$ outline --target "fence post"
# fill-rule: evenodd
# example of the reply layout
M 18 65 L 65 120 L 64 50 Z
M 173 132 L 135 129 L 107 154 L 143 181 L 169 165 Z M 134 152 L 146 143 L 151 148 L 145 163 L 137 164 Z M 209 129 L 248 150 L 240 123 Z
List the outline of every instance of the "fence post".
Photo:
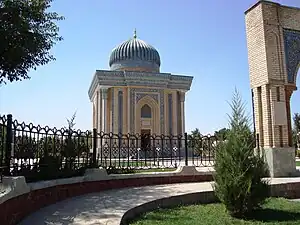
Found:
M 5 153 L 5 166 L 4 175 L 8 176 L 10 175 L 10 171 L 11 157 L 13 136 L 12 127 L 12 115 L 8 113 L 7 118 L 6 136 Z
M 188 166 L 188 136 L 186 132 L 184 135 L 184 139 L 185 145 L 184 143 L 185 147 L 184 145 L 185 149 L 185 166 Z
M 95 127 L 93 130 L 93 137 L 92 135 L 93 139 L 93 158 L 92 156 L 93 163 L 93 167 L 96 168 L 97 168 L 97 130 Z

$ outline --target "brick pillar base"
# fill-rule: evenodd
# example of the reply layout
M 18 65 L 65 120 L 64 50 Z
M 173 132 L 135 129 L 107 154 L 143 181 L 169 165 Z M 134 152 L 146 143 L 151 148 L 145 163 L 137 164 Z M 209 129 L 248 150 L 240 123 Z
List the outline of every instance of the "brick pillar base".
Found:
M 270 176 L 271 177 L 287 177 L 296 176 L 296 171 L 295 152 L 295 148 L 267 148 L 265 149 L 264 150 L 265 160 L 269 168 Z

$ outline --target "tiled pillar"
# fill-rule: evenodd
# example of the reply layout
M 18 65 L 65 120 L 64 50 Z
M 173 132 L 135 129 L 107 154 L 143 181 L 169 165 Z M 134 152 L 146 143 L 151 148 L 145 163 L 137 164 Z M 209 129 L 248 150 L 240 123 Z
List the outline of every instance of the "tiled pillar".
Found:
M 257 143 L 261 148 L 264 144 L 264 136 L 263 127 L 262 114 L 262 110 L 261 87 L 257 87 L 253 89 L 253 100 L 252 98 L 253 103 L 253 107 L 254 107 L 253 111 L 254 115 L 255 131 L 259 136 L 259 143 Z
M 101 99 L 102 93 L 100 88 L 98 92 L 98 97 L 97 101 L 98 105 L 98 115 L 97 113 L 98 121 L 99 121 L 98 123 L 97 130 L 99 134 L 102 130 L 102 122 L 103 124 L 102 115 L 102 106 L 101 102 L 103 101 Z
M 107 97 L 108 91 L 108 90 L 106 87 L 105 89 L 101 89 L 102 93 L 102 122 L 103 120 L 102 125 L 102 131 L 106 133 L 109 132 L 108 129 L 108 123 L 107 106 L 107 101 L 108 95 Z
M 174 91 L 172 96 L 173 102 L 173 106 L 172 104 L 173 110 L 173 122 L 172 120 L 173 126 L 173 135 L 178 135 L 178 122 L 177 124 L 178 119 L 176 118 L 178 118 L 177 111 L 177 91 Z
M 262 101 L 262 115 L 263 127 L 264 143 L 264 147 L 271 148 L 273 147 L 273 136 L 272 129 L 271 112 L 270 93 L 270 89 L 268 84 L 261 86 L 262 90 L 262 97 L 261 95 Z
M 96 118 L 97 116 L 97 121 L 98 121 L 96 126 L 97 132 L 99 134 L 101 133 L 102 129 L 103 118 L 102 117 L 102 102 L 101 100 L 102 92 L 100 88 L 97 92 L 97 99 L 96 97 L 97 105 L 97 113 Z M 97 137 L 97 158 L 100 154 L 101 144 L 101 140 L 99 135 L 98 134 Z
M 130 116 L 132 112 L 131 111 L 131 107 L 130 100 L 131 96 L 130 94 L 131 92 L 129 87 L 127 90 L 127 98 L 126 102 L 127 106 L 127 119 L 126 117 L 127 123 L 127 130 L 128 128 L 127 132 L 130 133 L 131 133 L 131 116 Z
M 186 133 L 185 132 L 185 94 L 186 93 L 182 92 L 180 94 L 180 98 L 181 114 L 181 126 L 182 134 Z
M 287 123 L 288 139 L 288 145 L 291 147 L 293 147 L 293 140 L 292 135 L 293 137 L 292 130 L 292 124 L 291 109 L 290 102 L 291 96 L 294 90 L 287 87 L 285 89 L 286 104 L 287 114 Z
M 128 133 L 128 127 L 127 114 L 128 110 L 127 101 L 128 97 L 126 96 L 128 96 L 128 92 L 127 88 L 123 88 L 123 126 L 122 130 L 124 134 Z

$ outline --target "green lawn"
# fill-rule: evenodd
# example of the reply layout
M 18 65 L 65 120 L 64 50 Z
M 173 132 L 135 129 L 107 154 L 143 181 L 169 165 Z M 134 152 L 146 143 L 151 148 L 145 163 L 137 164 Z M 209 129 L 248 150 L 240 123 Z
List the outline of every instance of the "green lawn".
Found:
M 111 161 L 113 162 L 106 161 L 108 162 L 103 162 L 102 164 L 103 166 L 107 166 L 124 167 L 144 167 L 151 166 L 153 163 L 150 161 L 120 161 L 121 162 L 117 161 Z
M 137 220 L 131 223 L 131 225 L 202 225 L 269 225 L 273 224 L 280 225 L 292 225 L 300 224 L 300 202 L 294 202 L 281 198 L 270 198 L 261 210 L 255 212 L 252 218 L 245 220 L 232 218 L 225 212 L 225 208 L 221 203 L 214 204 L 183 206 L 172 209 L 161 209 L 144 215 Z
M 142 173 L 157 172 L 172 172 L 176 170 L 178 168 L 151 168 L 149 169 L 135 170 L 135 173 Z
M 296 166 L 300 166 L 300 161 L 296 161 Z

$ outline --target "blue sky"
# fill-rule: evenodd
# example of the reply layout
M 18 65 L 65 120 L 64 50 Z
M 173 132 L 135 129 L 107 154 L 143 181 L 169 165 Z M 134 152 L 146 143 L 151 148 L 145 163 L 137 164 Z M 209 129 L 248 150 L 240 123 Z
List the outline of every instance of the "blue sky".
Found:
M 247 111 L 252 114 L 245 31 L 244 11 L 254 4 L 257 0 L 212 0 L 208 1 L 196 0 L 185 1 L 181 0 L 128 0 L 124 1 L 112 0 L 92 0 L 86 1 L 62 0 L 55 0 L 52 9 L 67 18 L 59 23 L 60 33 L 65 40 L 57 44 L 52 50 L 57 60 L 30 72 L 31 79 L 26 81 L 10 83 L 0 87 L 0 114 L 12 113 L 15 119 L 36 124 L 61 127 L 66 125 L 66 118 L 70 117 L 77 110 L 76 127 L 84 130 L 92 128 L 92 106 L 89 100 L 87 92 L 94 73 L 96 69 L 108 69 L 108 61 L 111 50 L 117 45 L 131 37 L 136 27 L 138 37 L 157 48 L 160 54 L 162 63 L 160 71 L 194 76 L 192 87 L 186 98 L 186 126 L 187 132 L 198 127 L 202 133 L 211 133 L 227 125 L 227 113 L 231 112 L 228 105 L 235 87 L 240 91 L 247 104 Z M 292 112 L 300 112 L 300 105 L 296 106 L 300 99 L 300 90 L 292 95 Z M 282 0 L 277 2 L 287 5 L 300 7 L 300 0 Z M 299 85 L 300 80 L 299 75 L 297 79 Z

